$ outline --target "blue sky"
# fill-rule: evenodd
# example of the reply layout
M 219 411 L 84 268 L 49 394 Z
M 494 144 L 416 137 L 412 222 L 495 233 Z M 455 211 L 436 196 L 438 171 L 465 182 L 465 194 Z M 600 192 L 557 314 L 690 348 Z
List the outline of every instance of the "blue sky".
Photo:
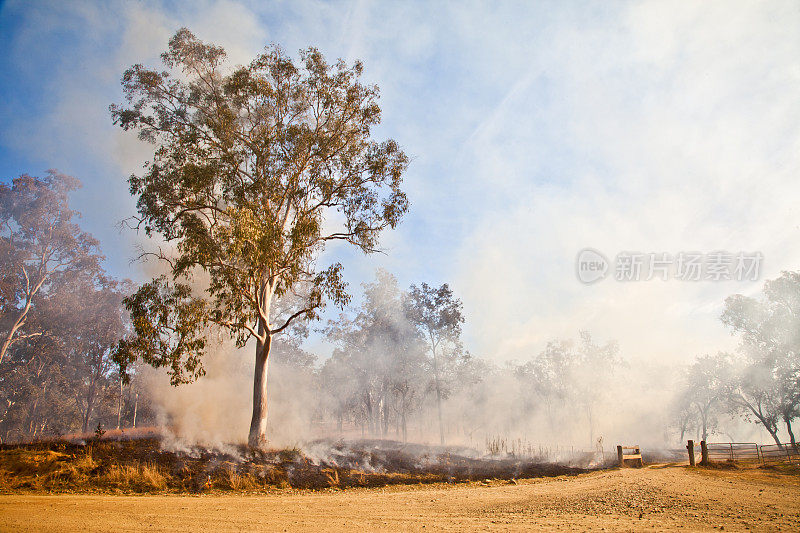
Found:
M 107 105 L 121 100 L 119 79 L 124 69 L 137 61 L 154 66 L 174 30 L 186 25 L 201 38 L 225 46 L 233 63 L 245 63 L 267 43 L 276 42 L 291 52 L 314 44 L 329 58 L 363 59 L 367 78 L 382 88 L 383 123 L 376 135 L 395 138 L 414 159 L 405 180 L 412 207 L 401 227 L 383 240 L 387 253 L 369 258 L 337 249 L 355 291 L 380 266 L 394 272 L 402 284 L 449 282 L 465 302 L 468 344 L 475 353 L 499 360 L 526 359 L 550 339 L 588 328 L 601 338 L 618 338 L 627 357 L 679 360 L 730 346 L 733 342 L 717 320 L 725 295 L 757 291 L 761 283 L 604 282 L 585 287 L 574 278 L 575 254 L 588 245 L 613 257 L 619 251 L 663 252 L 731 250 L 760 251 L 765 255 L 763 279 L 800 267 L 798 200 L 800 193 L 800 5 L 795 2 L 243 2 L 6 2 L 0 6 L 0 173 L 2 180 L 55 167 L 84 181 L 73 202 L 84 215 L 84 226 L 101 239 L 110 272 L 137 280 L 146 278 L 146 269 L 129 263 L 141 238 L 116 226 L 134 210 L 124 177 L 139 170 L 149 148 L 111 126 Z

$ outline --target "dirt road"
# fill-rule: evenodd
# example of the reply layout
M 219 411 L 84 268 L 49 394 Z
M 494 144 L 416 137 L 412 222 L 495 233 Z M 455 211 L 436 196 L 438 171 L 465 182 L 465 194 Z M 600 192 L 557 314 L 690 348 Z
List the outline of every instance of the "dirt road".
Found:
M 355 489 L 339 492 L 260 495 L 182 496 L 0 495 L 0 530 L 5 531 L 248 531 L 366 531 L 385 530 L 400 531 L 527 530 L 534 529 L 576 531 L 709 530 L 800 531 L 800 477 L 757 470 L 690 470 L 683 466 L 667 465 L 592 473 L 578 476 L 519 481 L 518 485 L 503 482 L 450 486 L 404 486 L 381 489 Z

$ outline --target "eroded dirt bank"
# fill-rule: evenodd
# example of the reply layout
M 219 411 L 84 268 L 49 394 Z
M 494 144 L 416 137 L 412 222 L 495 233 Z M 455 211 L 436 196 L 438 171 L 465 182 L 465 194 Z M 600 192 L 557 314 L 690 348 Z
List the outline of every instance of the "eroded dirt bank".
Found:
M 353 489 L 335 492 L 309 492 L 248 496 L 170 496 L 20 495 L 0 496 L 0 531 L 107 531 L 112 530 L 205 531 L 353 531 L 398 530 L 402 531 L 525 530 L 536 528 L 547 530 L 620 531 L 664 530 L 800 531 L 800 476 L 758 469 L 738 470 L 692 470 L 680 465 L 656 465 L 645 468 L 604 471 L 575 476 L 524 480 L 515 485 L 504 481 L 458 485 L 397 486 L 380 489 Z

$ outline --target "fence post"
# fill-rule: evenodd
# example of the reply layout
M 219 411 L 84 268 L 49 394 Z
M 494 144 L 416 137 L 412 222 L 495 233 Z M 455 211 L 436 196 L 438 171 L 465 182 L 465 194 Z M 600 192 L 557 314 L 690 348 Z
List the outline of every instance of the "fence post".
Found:
M 689 462 L 690 466 L 695 466 L 694 444 L 694 440 L 688 440 L 687 445 L 688 454 L 689 458 Z
M 704 441 L 701 441 L 701 465 L 708 465 L 709 463 L 709 457 L 707 445 L 706 441 L 702 440 Z
M 619 467 L 623 467 L 624 465 L 623 452 L 622 446 L 618 444 L 617 449 Z

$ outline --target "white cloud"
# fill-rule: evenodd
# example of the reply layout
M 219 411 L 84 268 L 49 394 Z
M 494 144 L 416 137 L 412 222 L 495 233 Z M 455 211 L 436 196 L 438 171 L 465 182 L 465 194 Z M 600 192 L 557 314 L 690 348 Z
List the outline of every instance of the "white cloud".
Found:
M 516 359 L 540 347 L 546 339 L 585 327 L 602 336 L 618 338 L 628 355 L 679 360 L 730 346 L 732 341 L 717 319 L 725 296 L 734 292 L 755 290 L 759 284 L 654 282 L 623 284 L 608 280 L 592 288 L 580 285 L 574 275 L 574 255 L 584 246 L 593 246 L 613 256 L 619 251 L 760 250 L 766 255 L 766 277 L 798 266 L 796 201 L 800 196 L 800 183 L 794 177 L 800 167 L 800 108 L 798 104 L 800 45 L 797 7 L 792 4 L 748 4 L 739 12 L 728 3 L 636 3 L 622 11 L 623 26 L 587 23 L 560 28 L 554 41 L 530 56 L 531 72 L 546 72 L 547 84 L 513 89 L 487 121 L 489 125 L 472 148 L 472 163 L 488 187 L 503 186 L 501 207 L 482 214 L 461 250 L 458 283 L 472 322 L 471 337 L 481 353 Z M 549 157 L 540 147 L 569 153 L 557 167 L 543 167 L 538 159 Z M 549 99 L 546 114 L 536 107 L 536 98 Z

